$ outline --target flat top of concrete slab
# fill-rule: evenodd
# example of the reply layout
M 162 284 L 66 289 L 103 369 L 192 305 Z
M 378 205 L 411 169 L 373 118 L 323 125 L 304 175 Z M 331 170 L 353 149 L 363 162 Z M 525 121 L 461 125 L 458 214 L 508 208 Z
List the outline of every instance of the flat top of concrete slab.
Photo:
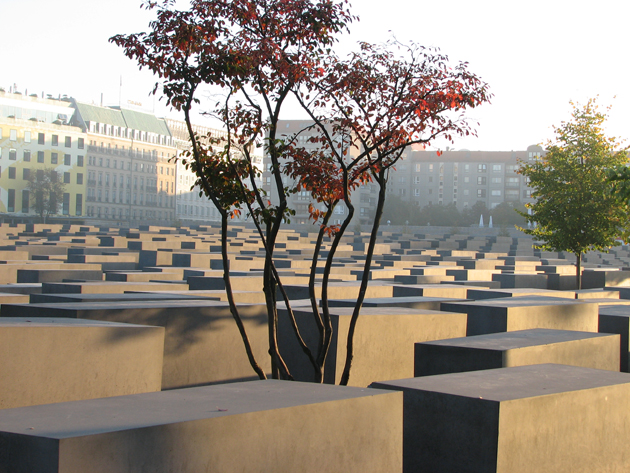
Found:
M 362 307 L 361 312 L 361 316 L 388 315 L 416 315 L 423 314 L 446 315 L 452 315 L 456 313 L 446 311 L 425 309 L 390 307 L 383 306 L 381 307 Z M 352 316 L 354 308 L 352 307 L 330 307 L 329 311 L 331 315 L 344 316 Z M 310 308 L 302 309 L 297 309 L 296 311 L 311 313 L 310 304 L 304 304 Z
M 506 288 L 502 289 L 469 289 L 468 292 L 470 298 L 472 299 L 486 295 L 489 296 L 493 296 L 497 298 L 502 297 L 510 297 L 539 295 L 575 299 L 575 292 L 571 291 L 558 291 L 546 289 L 524 288 L 513 288 L 511 289 Z
M 123 302 L 132 301 L 152 301 L 175 300 L 197 300 L 201 299 L 205 300 L 209 299 L 212 300 L 211 296 L 204 296 L 186 295 L 184 290 L 181 294 L 167 293 L 158 292 L 152 293 L 135 293 L 131 292 L 121 293 L 100 293 L 76 294 L 72 293 L 68 294 L 61 293 L 45 294 L 37 294 L 31 295 L 31 301 L 35 304 L 46 299 L 46 303 L 52 303 L 58 301 L 71 302 L 69 301 L 84 302 L 114 302 L 119 301 Z M 220 299 L 217 295 L 214 300 Z M 0 293 L 0 298 L 2 297 L 2 293 Z
M 611 316 L 630 317 L 630 305 L 616 304 L 611 305 L 601 304 L 599 307 L 599 314 L 602 315 Z
M 429 302 L 441 302 L 445 301 L 449 302 L 460 301 L 464 301 L 465 299 L 438 297 L 412 296 L 406 296 L 402 297 L 374 298 L 366 298 L 363 303 L 364 307 L 379 305 L 390 305 Z M 349 304 L 353 306 L 356 302 L 356 299 L 334 299 L 330 302 Z
M 475 301 L 453 302 L 452 304 L 471 306 L 511 307 L 532 306 L 546 306 L 555 305 L 578 304 L 590 304 L 594 302 L 587 300 L 582 300 L 541 296 L 521 296 L 517 297 L 511 297 L 490 299 L 486 299 Z
M 97 399 L 0 410 L 0 431 L 39 437 L 60 439 L 204 419 L 235 415 L 258 411 L 284 408 L 364 397 L 391 394 L 392 391 L 273 380 L 265 380 L 200 387 Z
M 630 374 L 605 370 L 555 364 L 539 364 L 534 365 L 447 374 L 373 383 L 371 387 L 388 389 L 429 391 L 500 402 L 521 399 L 622 384 L 630 384 Z
M 222 307 L 227 306 L 227 302 L 219 301 L 208 299 L 175 300 L 169 299 L 160 301 L 156 300 L 126 301 L 90 302 L 73 302 L 51 303 L 25 304 L 5 304 L 5 306 L 23 306 L 31 308 L 47 308 L 77 310 L 84 310 L 123 309 L 152 308 L 156 307 L 163 308 L 177 308 L 204 307 L 217 306 Z M 261 305 L 259 304 L 241 304 L 242 306 L 249 305 Z
M 36 318 L 22 317 L 0 317 L 0 328 L 9 327 L 85 327 L 116 327 L 127 328 L 131 327 L 154 328 L 162 328 L 160 327 L 124 323 L 101 321 L 84 319 L 64 318 L 38 317 Z
M 460 347 L 501 351 L 513 349 L 579 340 L 612 336 L 608 334 L 577 331 L 538 328 L 532 329 L 488 334 L 457 338 L 417 343 L 424 345 L 432 345 L 452 347 Z

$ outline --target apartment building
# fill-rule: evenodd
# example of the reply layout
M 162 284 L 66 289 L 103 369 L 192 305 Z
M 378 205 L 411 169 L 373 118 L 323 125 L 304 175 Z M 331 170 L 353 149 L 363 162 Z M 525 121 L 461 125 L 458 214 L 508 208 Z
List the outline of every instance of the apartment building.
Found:
M 170 159 L 176 155 L 175 143 L 165 120 L 148 113 L 116 107 L 103 107 L 71 100 L 76 111 L 72 121 L 86 136 L 87 197 L 86 208 L 87 217 L 119 224 L 155 223 L 170 224 L 175 218 L 175 196 L 176 164 Z
M 491 209 L 504 202 L 516 205 L 532 202 L 532 191 L 525 177 L 518 173 L 521 164 L 533 161 L 545 153 L 539 145 L 531 145 L 526 150 L 501 152 L 490 151 L 448 150 L 442 152 L 408 149 L 389 174 L 387 195 L 397 195 L 405 201 L 414 202 L 419 206 L 455 204 L 460 211 L 480 201 Z M 362 224 L 370 223 L 374 213 L 378 196 L 378 185 L 368 184 L 353 192 L 353 204 Z M 286 120 L 279 123 L 279 136 L 287 138 L 297 136 L 297 141 L 307 149 L 316 149 L 317 143 L 309 143 L 309 138 L 316 132 L 309 129 L 313 122 L 297 120 Z M 297 212 L 291 222 L 304 224 L 308 222 L 308 208 L 311 203 L 315 204 L 309 191 L 302 191 L 288 197 L 288 206 Z M 275 202 L 279 201 L 270 170 L 270 159 L 265 157 L 264 186 Z M 335 210 L 332 223 L 341 223 L 348 210 L 341 202 Z M 283 185 L 290 186 L 295 183 L 287 176 L 283 176 Z M 349 155 L 357 155 L 356 150 Z
M 418 206 L 455 204 L 459 210 L 472 206 L 479 201 L 483 202 L 490 210 L 505 201 L 514 205 L 532 202 L 532 190 L 528 185 L 527 178 L 517 173 L 522 164 L 532 161 L 544 155 L 544 150 L 539 145 L 531 145 L 526 150 L 501 152 L 492 151 L 446 150 L 440 154 L 436 151 L 407 151 L 390 176 L 388 187 L 388 194 L 398 195 L 403 200 L 417 203 Z
M 0 212 L 8 217 L 17 216 L 21 217 L 36 216 L 28 186 L 30 174 L 53 168 L 66 185 L 62 200 L 59 204 L 59 214 L 70 217 L 83 217 L 85 212 L 87 165 L 86 161 L 87 149 L 87 135 L 81 128 L 73 125 L 75 110 L 67 97 L 57 99 L 49 98 L 41 98 L 34 94 L 26 96 L 19 93 L 8 93 L 0 88 Z
M 178 221 L 207 222 L 220 222 L 220 215 L 212 201 L 201 192 L 201 188 L 196 184 L 197 176 L 183 163 L 182 154 L 191 148 L 188 130 L 185 122 L 167 118 L 166 122 L 172 134 L 177 150 L 176 177 L 176 217 Z M 199 137 L 226 138 L 226 133 L 221 130 L 199 125 L 193 125 L 193 130 Z M 262 171 L 263 159 L 262 155 L 254 155 L 252 164 Z M 235 220 L 246 220 L 246 211 Z M 257 183 L 258 187 L 262 185 L 262 178 Z

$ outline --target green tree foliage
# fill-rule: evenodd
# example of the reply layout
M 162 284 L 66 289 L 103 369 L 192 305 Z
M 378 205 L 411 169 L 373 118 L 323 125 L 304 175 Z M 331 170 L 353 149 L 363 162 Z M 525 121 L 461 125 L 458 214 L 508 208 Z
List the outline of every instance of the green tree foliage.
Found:
M 387 196 L 384 206 L 381 222 L 390 222 L 394 225 L 403 225 L 407 224 L 412 225 L 420 225 L 420 208 L 416 203 L 403 200 L 400 196 L 394 195 Z
M 521 226 L 526 225 L 526 218 L 521 215 L 527 211 L 526 207 L 521 202 L 514 203 L 508 202 L 504 202 L 493 208 L 490 214 L 493 218 L 493 224 L 499 226 L 505 226 L 516 225 Z
M 47 217 L 54 215 L 58 212 L 59 206 L 62 202 L 63 196 L 65 189 L 65 185 L 59 178 L 59 174 L 52 168 L 38 170 L 30 173 L 27 186 L 29 193 L 32 206 L 44 223 Z
M 627 149 L 620 149 L 615 138 L 606 136 L 603 129 L 608 114 L 598 111 L 595 100 L 590 100 L 585 106 L 574 105 L 571 120 L 554 128 L 556 139 L 548 144 L 547 155 L 533 163 L 522 166 L 520 172 L 530 180 L 530 186 L 535 189 L 533 196 L 537 201 L 526 206 L 532 210 L 531 216 L 521 211 L 522 216 L 535 225 L 534 229 L 521 229 L 539 240 L 538 248 L 553 251 L 568 251 L 574 254 L 577 260 L 576 267 L 577 288 L 581 288 L 581 255 L 589 251 L 606 249 L 615 244 L 615 239 L 621 236 L 627 221 L 628 205 L 612 192 L 612 184 L 606 177 L 610 169 L 625 164 L 627 160 Z

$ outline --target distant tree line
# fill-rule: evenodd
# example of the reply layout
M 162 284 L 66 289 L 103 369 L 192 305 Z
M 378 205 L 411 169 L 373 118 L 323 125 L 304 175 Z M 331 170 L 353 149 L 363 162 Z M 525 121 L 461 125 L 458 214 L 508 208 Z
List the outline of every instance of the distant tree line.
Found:
M 488 225 L 490 215 L 493 219 L 493 227 L 517 225 L 522 226 L 526 223 L 526 219 L 516 211 L 526 211 L 525 206 L 519 202 L 511 203 L 505 202 L 490 210 L 483 201 L 478 201 L 471 207 L 467 207 L 460 211 L 454 203 L 443 205 L 429 205 L 421 207 L 414 202 L 405 201 L 398 196 L 388 196 L 383 213 L 382 222 L 391 222 L 392 225 L 431 226 L 465 227 L 479 224 L 480 218 L 483 214 L 484 226 Z

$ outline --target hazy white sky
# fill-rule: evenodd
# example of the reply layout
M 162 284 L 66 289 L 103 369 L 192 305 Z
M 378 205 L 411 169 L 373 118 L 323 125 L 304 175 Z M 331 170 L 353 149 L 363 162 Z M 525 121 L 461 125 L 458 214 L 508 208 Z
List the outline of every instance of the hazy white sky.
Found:
M 413 0 L 353 0 L 353 10 L 362 20 L 351 26 L 352 34 L 344 38 L 339 46 L 340 51 L 349 51 L 357 41 L 381 42 L 393 34 L 400 40 L 412 40 L 420 44 L 438 47 L 454 61 L 467 61 L 471 70 L 489 83 L 494 96 L 492 103 L 473 111 L 469 116 L 479 123 L 477 138 L 456 141 L 454 147 L 476 150 L 518 150 L 552 137 L 551 128 L 569 117 L 570 100 L 582 102 L 598 95 L 600 104 L 613 106 L 607 131 L 613 136 L 630 137 L 630 38 L 626 23 L 630 15 L 630 0 L 530 0 L 526 2 L 510 2 L 503 0 L 452 0 L 448 2 Z M 0 69 L 0 86 L 7 89 L 15 84 L 20 92 L 71 95 L 83 101 L 100 103 L 102 94 L 105 105 L 134 101 L 159 114 L 176 117 L 149 94 L 155 80 L 122 54 L 122 50 L 106 41 L 114 34 L 145 31 L 152 15 L 139 8 L 140 0 L 0 0 L 2 59 Z M 444 148 L 448 143 L 435 143 Z M 287 115 L 283 118 L 301 118 Z

